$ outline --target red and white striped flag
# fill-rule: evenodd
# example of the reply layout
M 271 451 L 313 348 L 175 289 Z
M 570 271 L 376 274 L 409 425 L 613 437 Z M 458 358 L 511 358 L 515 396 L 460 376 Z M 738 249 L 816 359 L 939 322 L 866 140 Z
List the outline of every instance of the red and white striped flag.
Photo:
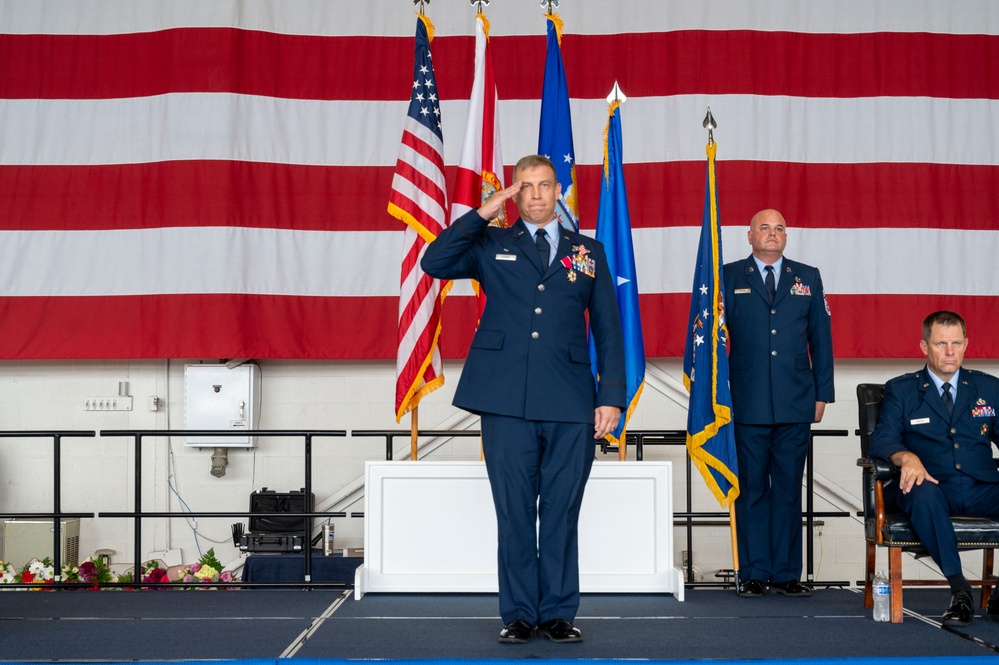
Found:
M 450 218 L 452 222 L 470 210 L 478 207 L 497 191 L 503 189 L 503 166 L 499 127 L 498 98 L 489 44 L 489 22 L 484 14 L 478 13 L 475 20 L 475 43 L 474 76 L 464 136 L 452 201 Z M 477 282 L 473 282 L 473 288 L 477 297 L 476 307 L 479 319 L 485 306 L 485 296 Z M 491 224 L 505 227 L 509 222 L 505 207 Z
M 473 208 L 477 208 L 495 192 L 503 188 L 503 169 L 499 125 L 498 98 L 489 43 L 489 22 L 484 14 L 478 13 L 475 20 L 475 43 L 474 76 L 464 136 L 452 199 L 450 220 L 453 221 Z M 501 225 L 507 225 L 507 218 L 504 212 L 496 222 Z
M 327 0 L 0 0 L 0 360 L 110 358 L 264 358 L 392 360 L 398 354 L 399 254 L 406 226 L 385 212 L 408 101 L 399 97 L 412 83 L 413 13 L 381 2 L 354 2 L 348 12 Z M 560 49 L 570 91 L 581 231 L 592 235 L 599 201 L 607 93 L 617 79 L 629 97 L 624 153 L 646 357 L 681 357 L 684 341 L 675 324 L 687 318 L 704 193 L 704 113 L 709 104 L 718 124 L 718 176 L 726 186 L 719 204 L 727 258 L 749 255 L 745 233 L 751 215 L 765 207 L 778 207 L 789 222 L 788 257 L 820 267 L 833 319 L 836 358 L 919 357 L 918 332 L 923 315 L 934 309 L 954 309 L 978 332 L 992 329 L 999 300 L 999 228 L 999 42 L 999 17 L 994 0 L 765 0 L 692 3 L 687 0 L 571 0 L 559 11 L 572 31 Z M 503 153 L 517 157 L 537 150 L 545 52 L 545 23 L 517 3 L 492 2 L 489 54 L 495 61 L 495 86 L 473 84 L 472 60 L 483 37 L 473 37 L 468 0 L 436 0 L 433 53 L 448 144 L 443 155 L 455 214 L 481 201 L 480 164 L 469 170 L 460 137 L 470 108 L 489 109 L 503 124 Z M 473 334 L 477 308 L 468 285 L 458 281 L 449 294 L 442 340 L 447 356 L 464 354 Z M 976 334 L 974 356 L 999 358 L 999 335 Z M 500 177 L 499 141 L 494 125 L 487 134 L 497 150 L 484 161 Z M 457 166 L 473 187 L 452 188 Z M 487 104 L 484 95 L 499 88 L 505 99 Z
M 401 269 L 396 395 L 395 404 L 397 422 L 418 405 L 422 397 L 444 384 L 438 343 L 441 326 L 441 305 L 450 285 L 427 275 L 420 267 L 420 261 L 426 248 L 446 226 L 446 203 L 441 110 L 430 47 L 433 36 L 433 24 L 422 13 L 417 19 L 413 84 L 387 211 L 406 224 Z

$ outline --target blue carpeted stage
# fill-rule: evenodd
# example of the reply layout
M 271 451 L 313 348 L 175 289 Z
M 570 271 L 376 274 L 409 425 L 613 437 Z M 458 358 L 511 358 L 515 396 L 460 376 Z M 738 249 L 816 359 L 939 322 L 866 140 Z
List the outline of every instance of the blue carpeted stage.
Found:
M 820 589 L 809 599 L 769 596 L 759 599 L 738 599 L 731 590 L 689 590 L 683 603 L 668 595 L 585 594 L 576 623 L 587 638 L 582 643 L 557 645 L 538 638 L 525 645 L 498 644 L 496 638 L 500 626 L 494 594 L 368 594 L 358 602 L 349 590 L 242 589 L 234 591 L 118 591 L 0 592 L 0 662 L 94 662 L 127 661 L 160 662 L 227 660 L 250 664 L 292 659 L 297 662 L 338 663 L 345 660 L 401 660 L 424 662 L 467 660 L 648 660 L 680 665 L 686 661 L 820 662 L 824 665 L 856 665 L 874 659 L 882 665 L 904 658 L 906 665 L 931 665 L 962 656 L 962 665 L 975 665 L 975 657 L 996 658 L 999 626 L 980 617 L 967 629 L 942 629 L 936 621 L 947 600 L 944 589 L 906 589 L 906 621 L 898 625 L 873 622 L 855 589 Z

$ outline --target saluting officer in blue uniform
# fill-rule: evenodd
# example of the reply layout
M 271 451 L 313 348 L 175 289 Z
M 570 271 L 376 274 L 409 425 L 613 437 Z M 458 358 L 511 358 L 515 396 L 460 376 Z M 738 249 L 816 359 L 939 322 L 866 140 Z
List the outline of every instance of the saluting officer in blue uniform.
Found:
M 552 162 L 541 155 L 523 157 L 515 167 L 513 185 L 494 194 L 485 204 L 459 218 L 430 244 L 421 263 L 425 272 L 440 279 L 472 278 L 479 282 L 487 299 L 452 404 L 481 416 L 482 443 L 498 524 L 499 607 L 504 622 L 500 642 L 527 642 L 536 632 L 556 642 L 581 641 L 581 632 L 572 625 L 579 605 L 579 583 L 577 526 L 584 488 L 595 455 L 595 440 L 614 430 L 626 401 L 622 332 L 613 277 L 610 273 L 601 243 L 560 227 L 554 215 L 560 189 Z M 521 217 L 509 228 L 488 225 L 512 197 Z M 587 338 L 587 316 L 597 352 L 598 385 L 593 381 Z
M 730 380 L 741 493 L 735 503 L 740 570 L 737 593 L 743 597 L 760 597 L 769 589 L 787 596 L 808 596 L 812 591 L 800 582 L 802 567 L 802 477 L 809 444 L 811 423 L 821 421 L 826 403 L 834 402 L 832 337 L 830 315 L 818 269 L 784 258 L 786 223 L 780 212 L 770 209 L 758 212 L 752 219 L 748 233 L 752 256 L 724 265 L 726 316 L 729 334 Z
M 968 343 L 965 320 L 953 311 L 937 311 L 924 318 L 920 348 L 927 358 L 927 364 L 922 370 L 895 378 L 886 383 L 884 400 L 869 451 L 870 456 L 890 459 L 901 471 L 894 500 L 910 517 L 914 530 L 950 584 L 951 601 L 941 620 L 945 625 L 968 626 L 974 614 L 970 587 L 964 578 L 955 535 L 949 516 L 960 515 L 999 518 L 999 471 L 993 458 L 992 443 L 999 443 L 996 427 L 996 409 L 999 404 L 999 378 L 961 366 Z M 986 614 L 999 617 L 999 592 L 994 591 L 989 600 Z

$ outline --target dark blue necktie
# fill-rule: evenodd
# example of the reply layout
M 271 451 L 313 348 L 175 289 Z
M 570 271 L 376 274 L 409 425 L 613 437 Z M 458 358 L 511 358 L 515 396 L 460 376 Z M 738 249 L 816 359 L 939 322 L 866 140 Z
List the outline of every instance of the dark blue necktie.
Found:
M 771 304 L 773 303 L 776 292 L 774 271 L 773 266 L 767 265 L 765 268 L 766 273 L 765 283 L 765 287 L 769 296 Z
M 943 403 L 949 415 L 952 415 L 954 407 L 953 397 L 951 393 L 952 384 L 945 382 L 942 386 L 943 389 L 942 398 Z
M 550 246 L 546 239 L 546 231 L 542 228 L 537 230 L 535 237 L 536 245 L 543 270 L 548 267 L 550 259 Z

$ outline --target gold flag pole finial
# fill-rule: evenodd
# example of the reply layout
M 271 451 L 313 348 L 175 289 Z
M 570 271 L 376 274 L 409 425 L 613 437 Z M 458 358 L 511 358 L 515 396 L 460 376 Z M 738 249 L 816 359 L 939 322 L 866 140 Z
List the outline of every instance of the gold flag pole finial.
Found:
M 547 13 L 550 17 L 553 13 L 553 9 L 557 9 L 560 5 L 560 0 L 541 0 L 540 5 L 547 8 Z
M 717 128 L 717 124 L 713 117 L 709 106 L 708 105 L 706 115 L 701 125 L 708 130 L 708 145 L 714 144 L 713 137 L 713 129 Z
M 419 5 L 419 11 L 420 15 L 425 15 L 425 5 L 430 4 L 431 0 L 413 0 L 413 5 Z

